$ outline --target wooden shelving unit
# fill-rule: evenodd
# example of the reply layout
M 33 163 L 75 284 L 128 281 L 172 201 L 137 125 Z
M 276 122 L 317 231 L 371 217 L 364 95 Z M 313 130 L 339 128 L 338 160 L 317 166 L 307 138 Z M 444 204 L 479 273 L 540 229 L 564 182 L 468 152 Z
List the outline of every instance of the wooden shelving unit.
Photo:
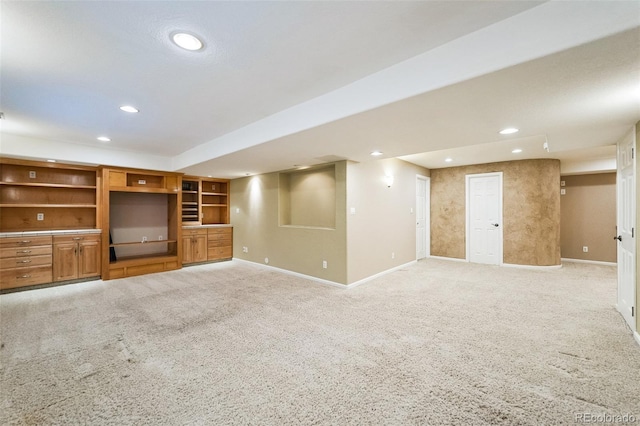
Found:
M 200 225 L 201 223 L 200 197 L 201 189 L 201 181 L 199 177 L 183 177 L 182 184 L 182 201 L 181 205 L 182 209 L 182 221 L 183 225 Z
M 105 212 L 102 222 L 102 242 L 103 246 L 102 279 L 106 280 L 111 279 L 177 269 L 181 268 L 182 246 L 181 230 L 182 216 L 182 174 L 178 173 L 127 169 L 101 168 L 101 174 L 104 187 L 102 205 Z M 120 242 L 116 239 L 110 242 L 110 232 L 115 231 L 112 227 L 120 225 L 114 221 L 115 217 L 128 217 L 141 227 L 146 226 L 148 211 L 135 211 L 150 202 L 156 203 L 160 194 L 167 195 L 160 198 L 166 207 L 166 219 L 162 239 L 155 239 L 151 236 L 147 241 L 131 241 L 130 236 Z M 128 199 L 134 201 L 131 205 L 123 206 L 111 202 L 122 194 L 130 194 Z M 126 229 L 123 235 L 135 234 L 135 229 Z M 126 255 L 120 256 L 117 249 L 126 249 Z M 115 259 L 111 258 L 112 248 L 115 253 Z M 116 209 L 127 209 L 120 212 Z
M 48 230 L 83 229 L 95 229 L 100 220 L 100 213 L 97 206 L 99 188 L 97 171 L 95 167 L 68 165 L 12 159 L 0 159 L 0 232 Z
M 210 224 L 229 224 L 229 180 L 223 179 L 207 179 L 203 178 L 201 182 L 201 222 L 203 225 Z

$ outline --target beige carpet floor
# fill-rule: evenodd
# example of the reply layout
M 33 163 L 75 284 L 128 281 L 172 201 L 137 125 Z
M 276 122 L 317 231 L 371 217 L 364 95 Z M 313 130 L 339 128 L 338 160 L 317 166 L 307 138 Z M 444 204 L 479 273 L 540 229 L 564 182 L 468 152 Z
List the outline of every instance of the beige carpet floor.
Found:
M 173 272 L 105 282 L 99 281 L 0 295 L 1 365 L 0 424 L 172 424 L 223 425 L 503 424 L 507 425 L 574 424 L 578 416 L 630 416 L 640 423 L 640 348 L 615 309 L 616 281 L 614 267 L 570 263 L 555 271 L 536 271 L 427 259 L 350 290 L 330 287 L 253 265 L 237 262 L 198 266 Z

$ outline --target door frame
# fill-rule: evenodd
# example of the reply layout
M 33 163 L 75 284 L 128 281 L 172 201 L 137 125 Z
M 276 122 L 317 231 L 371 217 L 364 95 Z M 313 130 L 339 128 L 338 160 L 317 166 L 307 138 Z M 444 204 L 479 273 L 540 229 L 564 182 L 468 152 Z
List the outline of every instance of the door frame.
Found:
M 417 174 L 416 177 L 416 189 L 417 187 L 417 181 L 421 180 L 425 181 L 425 234 L 425 239 L 424 244 L 425 250 L 425 254 L 424 258 L 430 257 L 430 203 L 431 199 L 430 194 L 430 178 L 431 177 Z M 416 239 L 416 260 L 419 260 L 417 256 L 417 250 L 418 242 Z M 417 213 L 417 204 L 416 206 L 416 215 Z
M 465 260 L 470 263 L 470 195 L 470 180 L 474 178 L 498 176 L 499 180 L 499 235 L 498 241 L 499 239 L 498 257 L 500 261 L 499 264 L 501 267 L 504 263 L 503 251 L 504 237 L 503 202 L 503 172 L 490 172 L 488 173 L 469 174 L 465 175 L 465 255 Z

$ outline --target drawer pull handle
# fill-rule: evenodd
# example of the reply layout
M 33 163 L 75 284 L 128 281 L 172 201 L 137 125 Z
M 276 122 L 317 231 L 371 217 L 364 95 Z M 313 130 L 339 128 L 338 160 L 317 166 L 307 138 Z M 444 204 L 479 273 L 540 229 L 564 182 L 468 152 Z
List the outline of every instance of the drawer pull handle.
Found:
M 84 238 L 82 237 L 75 237 L 72 239 L 78 241 L 76 240 L 81 240 Z
M 29 240 L 24 240 L 19 242 L 21 243 L 19 244 L 28 244 L 32 242 Z
M 21 251 L 17 251 L 17 253 L 31 253 L 31 250 L 23 250 Z
M 22 264 L 31 263 L 31 260 L 24 260 L 20 261 L 17 261 L 18 264 Z
M 29 278 L 32 276 L 30 275 L 24 275 L 22 276 L 18 276 L 17 279 L 24 279 Z

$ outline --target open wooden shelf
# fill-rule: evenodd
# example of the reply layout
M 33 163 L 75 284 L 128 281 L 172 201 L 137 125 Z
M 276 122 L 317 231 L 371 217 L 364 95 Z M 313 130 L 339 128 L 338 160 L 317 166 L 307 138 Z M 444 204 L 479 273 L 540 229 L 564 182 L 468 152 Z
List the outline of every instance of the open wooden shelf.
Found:
M 100 220 L 97 167 L 81 166 L 3 158 L 0 162 L 0 232 L 47 230 L 52 229 L 94 229 Z
M 162 243 L 175 243 L 178 241 L 176 240 L 150 240 L 152 241 L 138 242 L 131 242 L 117 243 L 109 244 L 109 247 L 120 247 L 125 246 L 144 245 Z

